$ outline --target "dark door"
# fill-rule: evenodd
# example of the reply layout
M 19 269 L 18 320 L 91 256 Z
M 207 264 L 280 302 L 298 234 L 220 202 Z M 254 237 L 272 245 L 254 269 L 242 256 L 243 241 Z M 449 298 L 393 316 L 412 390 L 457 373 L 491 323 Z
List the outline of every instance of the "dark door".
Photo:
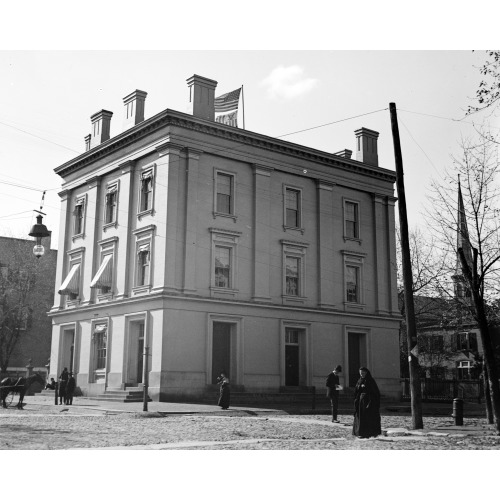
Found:
M 144 323 L 140 323 L 139 326 L 138 342 L 137 351 L 137 383 L 142 383 L 143 379 L 144 355 Z
M 359 378 L 359 369 L 361 366 L 361 337 L 359 334 L 349 333 L 348 336 L 348 349 L 349 371 L 349 386 L 354 388 Z
M 230 378 L 230 345 L 231 323 L 213 322 L 213 340 L 212 363 L 212 383 L 216 384 L 217 377 L 224 371 Z
M 285 386 L 299 386 L 299 345 L 285 345 Z

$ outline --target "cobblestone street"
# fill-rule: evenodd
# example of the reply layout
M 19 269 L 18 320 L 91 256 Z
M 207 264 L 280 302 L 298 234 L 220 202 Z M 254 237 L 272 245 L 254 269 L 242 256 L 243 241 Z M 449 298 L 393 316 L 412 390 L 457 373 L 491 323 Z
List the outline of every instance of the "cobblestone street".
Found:
M 352 416 L 340 416 L 340 424 L 332 424 L 327 415 L 248 415 L 252 412 L 238 411 L 234 414 L 168 415 L 157 412 L 116 413 L 112 411 L 98 411 L 86 408 L 32 405 L 22 412 L 13 408 L 0 409 L 0 450 L 111 449 L 140 449 L 267 450 L 481 450 L 500 449 L 500 440 L 486 424 L 484 419 L 465 418 L 463 428 L 450 433 L 452 421 L 449 417 L 424 417 L 424 433 L 412 433 L 408 431 L 412 419 L 408 416 L 382 416 L 382 425 L 386 435 L 366 440 L 354 438 L 351 434 Z

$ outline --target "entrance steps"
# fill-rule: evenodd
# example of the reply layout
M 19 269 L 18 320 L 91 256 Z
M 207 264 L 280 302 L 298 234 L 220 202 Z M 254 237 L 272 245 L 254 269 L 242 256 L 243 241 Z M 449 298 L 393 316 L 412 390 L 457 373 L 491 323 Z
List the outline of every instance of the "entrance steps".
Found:
M 106 390 L 103 394 L 97 396 L 89 397 L 90 400 L 105 401 L 131 403 L 143 402 L 143 388 L 134 387 L 134 388 L 119 389 L 115 389 L 111 388 Z M 152 400 L 148 395 L 148 401 L 152 401 Z

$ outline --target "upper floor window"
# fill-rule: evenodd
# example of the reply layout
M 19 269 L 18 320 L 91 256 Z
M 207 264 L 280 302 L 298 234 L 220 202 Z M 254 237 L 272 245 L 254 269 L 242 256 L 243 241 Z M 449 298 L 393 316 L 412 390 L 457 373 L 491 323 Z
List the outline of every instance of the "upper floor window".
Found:
M 234 176 L 230 174 L 220 172 L 216 172 L 216 207 L 215 211 L 220 214 L 234 215 Z
M 119 185 L 115 184 L 108 187 L 106 192 L 105 201 L 105 224 L 110 224 L 116 222 L 117 216 L 117 206 L 118 190 L 118 186 Z
M 231 277 L 231 248 L 220 246 L 215 246 L 215 287 L 228 288 L 232 288 Z
M 77 199 L 73 213 L 74 227 L 74 236 L 82 235 L 84 232 L 84 228 L 85 206 L 85 198 L 84 197 Z
M 285 226 L 293 228 L 297 228 L 301 227 L 300 196 L 300 191 L 295 189 L 285 188 Z
M 306 249 L 308 245 L 304 243 L 287 240 L 281 240 L 283 247 L 283 296 L 288 299 L 293 300 L 304 300 L 306 287 L 305 281 L 306 277 Z
M 359 267 L 355 266 L 346 265 L 346 301 L 352 303 L 359 303 Z
M 349 201 L 344 201 L 344 233 L 346 238 L 359 239 L 359 204 L 355 202 Z
M 286 257 L 286 295 L 298 296 L 300 288 L 300 271 L 299 273 L 300 265 L 300 259 L 296 257 Z
M 151 258 L 150 253 L 150 249 L 149 245 L 141 245 L 139 249 L 137 256 L 137 265 L 136 286 L 142 286 L 150 284 L 150 260 Z
M 456 343 L 456 350 L 464 350 L 477 351 L 478 349 L 477 334 L 474 332 L 459 332 L 456 337 L 457 342 Z
M 154 184 L 154 172 L 153 168 L 149 168 L 151 169 L 145 170 L 141 173 L 140 184 L 139 209 L 139 213 L 147 212 L 151 212 L 153 208 Z

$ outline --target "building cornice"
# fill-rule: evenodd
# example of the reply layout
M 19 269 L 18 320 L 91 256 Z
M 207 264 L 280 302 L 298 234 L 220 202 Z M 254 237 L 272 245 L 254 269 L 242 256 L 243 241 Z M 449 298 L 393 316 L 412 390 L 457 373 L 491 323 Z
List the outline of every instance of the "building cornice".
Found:
M 54 169 L 55 173 L 64 177 L 108 156 L 166 126 L 172 126 L 206 134 L 277 153 L 283 154 L 333 167 L 339 168 L 386 180 L 393 183 L 396 177 L 395 172 L 346 158 L 333 154 L 241 129 L 194 117 L 190 115 L 169 109 L 167 109 L 144 121 Z

